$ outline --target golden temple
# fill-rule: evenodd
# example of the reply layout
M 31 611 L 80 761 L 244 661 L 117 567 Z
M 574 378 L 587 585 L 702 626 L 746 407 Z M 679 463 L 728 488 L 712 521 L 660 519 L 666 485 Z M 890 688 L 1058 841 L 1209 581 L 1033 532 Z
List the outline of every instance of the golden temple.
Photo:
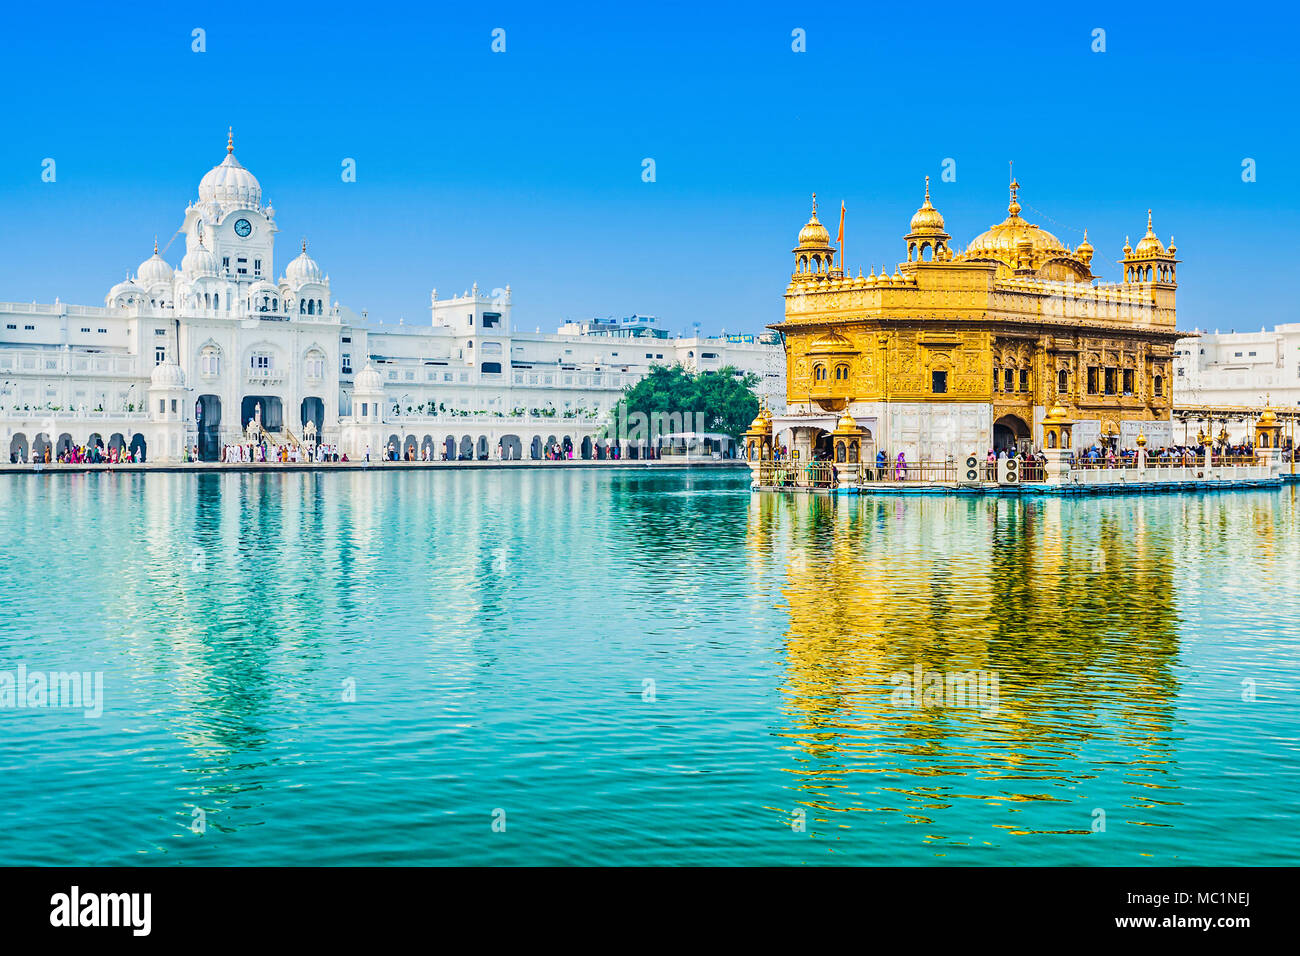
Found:
M 1101 282 L 1092 270 L 1094 251 L 1086 236 L 1073 250 L 1047 230 L 1022 218 L 1018 182 L 1012 177 L 1006 218 L 977 236 L 961 252 L 954 250 L 941 213 L 933 204 L 927 176 L 924 197 L 904 238 L 906 257 L 889 272 L 848 274 L 815 210 L 798 234 L 794 269 L 785 293 L 785 319 L 771 327 L 784 337 L 787 366 L 787 411 L 770 422 L 774 443 L 806 460 L 828 451 L 832 431 L 860 430 L 865 460 L 878 449 L 914 460 L 937 460 L 1014 447 L 1027 451 L 1043 445 L 1043 420 L 1054 405 L 1075 422 L 1076 446 L 1109 441 L 1128 446 L 1141 430 L 1154 446 L 1172 441 L 1170 371 L 1176 332 L 1177 249 L 1156 237 L 1149 209 L 1146 232 L 1134 248 L 1124 241 L 1120 282 Z

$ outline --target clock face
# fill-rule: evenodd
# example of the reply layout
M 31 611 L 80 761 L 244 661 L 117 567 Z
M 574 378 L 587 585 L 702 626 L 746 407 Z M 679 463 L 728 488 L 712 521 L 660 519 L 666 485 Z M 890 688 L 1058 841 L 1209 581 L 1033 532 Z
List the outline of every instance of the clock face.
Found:
M 252 230 L 252 225 L 247 219 L 241 218 L 234 225 L 234 230 L 237 235 L 242 238 L 249 236 Z

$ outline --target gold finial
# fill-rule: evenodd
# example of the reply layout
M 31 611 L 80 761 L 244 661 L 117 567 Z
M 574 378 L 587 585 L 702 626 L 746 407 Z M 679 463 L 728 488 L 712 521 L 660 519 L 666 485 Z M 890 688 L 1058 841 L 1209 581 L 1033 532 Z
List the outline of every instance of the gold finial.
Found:
M 925 203 L 928 204 L 930 203 L 930 190 L 929 192 L 930 177 L 927 175 L 925 178 Z
M 227 153 L 233 153 L 233 125 L 228 130 L 228 136 Z
M 1152 215 L 1152 211 L 1149 207 L 1148 212 L 1148 234 L 1153 234 Z
M 157 235 L 155 235 L 154 246 L 154 255 L 158 255 L 159 252 L 158 239 Z
M 816 194 L 814 191 L 812 194 L 812 216 L 815 217 L 816 215 L 816 206 L 817 208 Z
M 1008 211 L 1011 216 L 1017 216 L 1020 211 L 1021 207 L 1017 199 L 1019 184 L 1014 176 L 1013 165 L 1013 161 L 1009 161 L 1009 169 L 1011 170 L 1010 191 L 1010 202 L 1008 207 Z

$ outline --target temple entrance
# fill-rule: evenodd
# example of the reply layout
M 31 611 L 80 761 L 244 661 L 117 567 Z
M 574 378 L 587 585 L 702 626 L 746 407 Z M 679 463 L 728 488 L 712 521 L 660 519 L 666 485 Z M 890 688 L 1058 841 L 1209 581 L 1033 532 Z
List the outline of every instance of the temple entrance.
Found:
M 1019 416 L 1007 414 L 1001 417 L 994 424 L 993 435 L 995 452 L 1027 452 L 1031 450 L 1031 433 L 1028 425 Z
M 220 432 L 221 422 L 221 401 L 216 395 L 201 395 L 196 403 L 195 416 L 198 433 L 198 456 L 201 461 L 219 461 L 221 450 Z
M 315 432 L 318 441 L 322 433 L 325 413 L 323 400 L 316 397 L 303 398 L 301 405 L 301 419 L 300 423 L 305 434 L 306 426 L 309 421 L 315 423 Z M 265 406 L 264 408 L 264 420 L 265 418 Z
M 261 424 L 263 429 L 270 432 L 280 431 L 283 427 L 283 412 L 281 400 L 278 396 L 261 396 L 251 395 L 243 397 L 241 405 L 241 430 L 246 431 L 249 422 L 254 419 L 257 405 L 261 404 Z
M 816 438 L 813 448 L 813 460 L 826 461 L 833 460 L 833 443 L 831 434 L 828 432 L 820 432 Z

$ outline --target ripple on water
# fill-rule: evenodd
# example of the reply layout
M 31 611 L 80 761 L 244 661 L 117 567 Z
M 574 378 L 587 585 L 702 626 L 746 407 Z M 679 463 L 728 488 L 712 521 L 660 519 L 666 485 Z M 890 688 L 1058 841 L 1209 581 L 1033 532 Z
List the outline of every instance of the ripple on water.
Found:
M 1296 717 L 1300 544 L 1293 491 L 1050 501 L 1046 499 L 751 497 L 742 473 L 568 470 L 249 475 L 61 475 L 0 477 L 1 669 L 102 671 L 106 701 L 102 718 L 56 709 L 0 709 L 0 836 L 6 862 L 110 864 L 445 863 L 1294 864 L 1300 740 Z

